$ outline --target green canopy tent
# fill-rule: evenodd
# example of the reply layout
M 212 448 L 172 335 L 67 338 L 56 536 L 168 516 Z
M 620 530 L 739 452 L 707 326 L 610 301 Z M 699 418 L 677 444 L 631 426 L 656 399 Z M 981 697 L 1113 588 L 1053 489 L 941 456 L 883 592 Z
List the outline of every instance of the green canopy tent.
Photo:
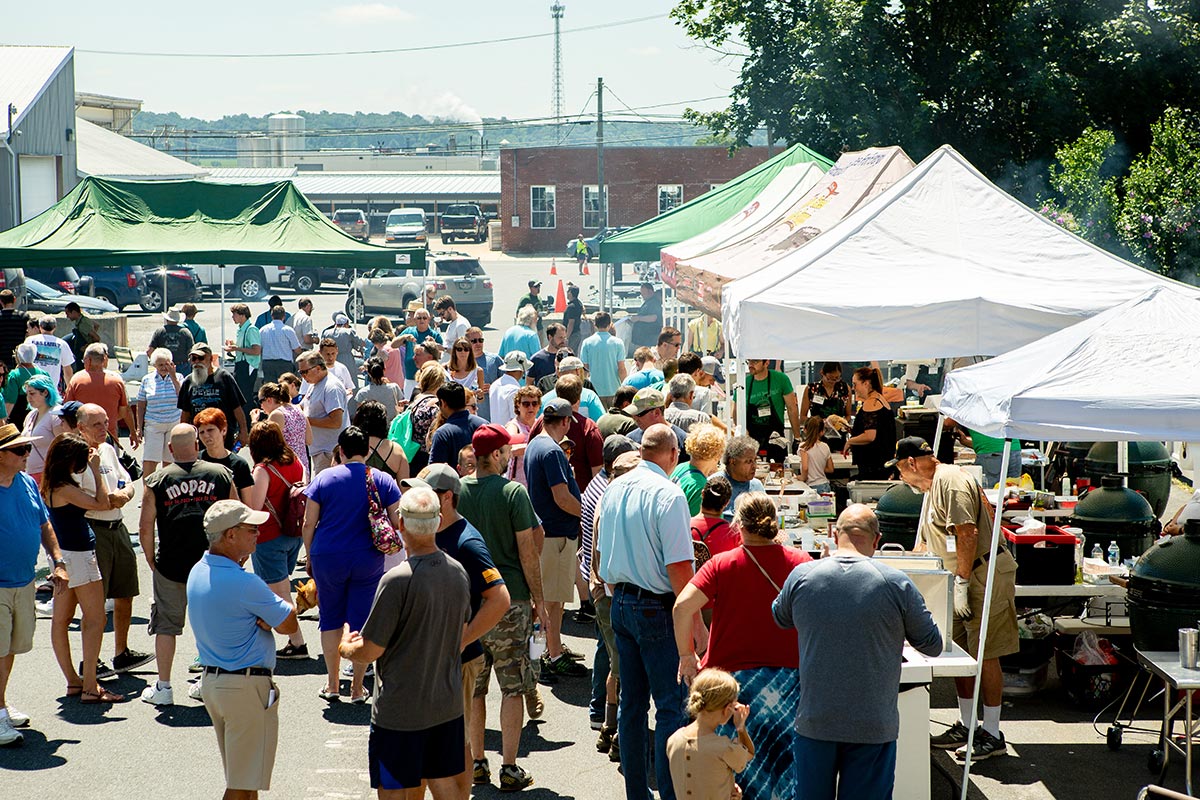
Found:
M 126 181 L 87 177 L 50 209 L 19 226 L 0 233 L 0 267 L 22 267 L 136 265 L 257 263 L 298 267 L 337 267 L 362 270 L 399 265 L 424 268 L 425 249 L 399 249 L 361 243 L 346 235 L 314 207 L 290 181 L 258 184 L 219 184 L 200 181 Z
M 659 259 L 661 249 L 678 243 L 704 232 L 736 215 L 752 201 L 785 168 L 800 163 L 814 163 L 827 171 L 834 162 L 800 144 L 796 144 L 731 181 L 667 212 L 600 242 L 598 261 L 605 263 L 628 263 L 636 261 L 655 261 Z

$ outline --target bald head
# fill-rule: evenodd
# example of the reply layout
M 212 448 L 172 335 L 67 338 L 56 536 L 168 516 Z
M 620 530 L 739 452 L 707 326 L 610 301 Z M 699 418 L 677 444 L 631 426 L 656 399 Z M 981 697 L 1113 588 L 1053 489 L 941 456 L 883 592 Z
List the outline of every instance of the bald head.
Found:
M 109 432 L 108 425 L 108 414 L 102 406 L 92 403 L 87 403 L 80 406 L 77 412 L 78 429 L 92 447 L 97 447 L 105 441 Z
M 665 424 L 655 424 L 647 428 L 642 438 L 642 443 L 641 455 L 644 460 L 648 460 L 656 464 L 669 473 L 674 469 L 678 458 L 678 440 L 672 428 Z
M 175 461 L 187 463 L 196 461 L 199 455 L 197 435 L 197 429 L 190 424 L 182 423 L 174 426 L 171 430 L 169 441 L 169 447 Z
M 848 547 L 864 555 L 873 555 L 880 533 L 879 523 L 874 511 L 864 504 L 856 503 L 847 506 L 839 516 L 836 523 L 838 548 Z

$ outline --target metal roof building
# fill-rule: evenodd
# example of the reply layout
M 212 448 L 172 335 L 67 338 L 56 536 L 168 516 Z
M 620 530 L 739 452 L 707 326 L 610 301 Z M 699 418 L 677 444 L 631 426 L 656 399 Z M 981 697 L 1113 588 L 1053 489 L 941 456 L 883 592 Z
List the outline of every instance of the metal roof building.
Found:
M 433 230 L 437 231 L 441 210 L 449 204 L 464 202 L 478 203 L 485 212 L 498 213 L 500 194 L 500 175 L 498 171 L 342 172 L 309 171 L 286 168 L 242 168 L 212 169 L 206 180 L 225 183 L 245 182 L 250 183 L 290 179 L 311 202 L 328 215 L 340 208 L 357 208 L 367 213 L 373 232 L 382 232 L 384 219 L 391 209 L 401 207 L 421 207 L 435 220 Z
M 200 178 L 207 174 L 206 170 L 94 124 L 78 116 L 76 122 L 78 171 L 81 177 L 90 176 L 137 180 L 175 180 Z

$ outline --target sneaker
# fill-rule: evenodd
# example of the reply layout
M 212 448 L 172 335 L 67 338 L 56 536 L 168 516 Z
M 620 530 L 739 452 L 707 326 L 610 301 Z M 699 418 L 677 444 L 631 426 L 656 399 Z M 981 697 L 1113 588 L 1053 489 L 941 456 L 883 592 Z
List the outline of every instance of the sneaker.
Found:
M 309 655 L 307 644 L 295 645 L 289 642 L 286 646 L 280 649 L 276 653 L 277 659 L 289 660 L 302 659 L 307 659 Z
M 30 722 L 30 717 L 26 714 L 18 710 L 11 706 L 7 706 L 7 712 L 9 720 L 13 728 L 21 728 L 29 726 Z
M 616 730 L 601 726 L 596 744 L 596 750 L 601 753 L 607 753 L 611 750 L 616 734 Z
M 950 750 L 955 750 L 965 745 L 968 739 L 968 730 L 960 721 L 955 723 L 942 733 L 936 736 L 932 736 L 930 742 L 931 747 L 935 749 Z
M 6 716 L 0 720 L 0 747 L 17 746 L 23 743 L 23 734 L 16 730 L 9 718 Z
M 489 785 L 491 781 L 491 775 L 489 763 L 486 758 L 473 760 L 472 781 L 474 785 Z
M 197 680 L 190 683 L 188 691 L 188 696 L 189 698 L 199 702 L 203 702 L 201 686 L 201 682 Z
M 594 604 L 590 601 L 581 604 L 579 609 L 573 612 L 573 618 L 576 623 L 584 624 L 596 621 L 596 614 Z
M 537 719 L 541 718 L 544 712 L 544 703 L 539 691 L 535 686 L 533 690 L 525 695 L 525 701 L 527 714 L 530 719 Z
M 155 655 L 136 651 L 126 647 L 126 650 L 113 658 L 112 665 L 114 673 L 122 673 L 130 671 L 146 664 L 155 659 Z
M 347 661 L 341 670 L 342 677 L 349 678 L 353 678 L 353 670 L 354 666 L 352 662 Z M 368 665 L 364 677 L 374 677 L 374 667 L 373 663 Z
M 601 731 L 604 727 L 604 718 L 589 715 L 590 728 L 595 731 Z
M 196 656 L 191 663 L 188 668 L 188 673 L 199 673 L 203 671 L 203 665 L 201 664 L 199 656 Z
M 156 706 L 169 706 L 174 704 L 172 687 L 160 687 L 156 681 L 145 688 L 140 695 L 142 702 Z
M 105 663 L 102 659 L 98 659 L 96 666 L 96 674 L 98 680 L 104 680 L 112 678 L 116 676 L 116 671 Z M 79 662 L 78 667 L 78 674 L 83 675 L 83 662 Z
M 35 601 L 35 612 L 37 617 L 42 618 L 52 618 L 53 614 L 53 600 L 51 600 L 44 602 Z
M 503 792 L 512 792 L 519 791 L 533 784 L 534 780 L 531 774 L 518 765 L 513 764 L 511 765 L 503 765 L 500 772 L 500 790 Z
M 1007 751 L 1004 737 L 1002 732 L 999 738 L 993 736 L 980 726 L 975 731 L 972 757 L 972 761 L 981 761 L 997 755 L 1005 755 Z M 965 762 L 967 749 L 965 745 L 955 751 L 955 758 Z
M 115 600 L 111 598 L 106 599 L 105 606 L 105 610 L 106 614 L 114 612 L 115 608 Z
M 619 764 L 621 760 L 620 757 L 620 750 L 619 737 L 614 729 L 612 737 L 611 746 L 608 752 L 610 762 Z
M 557 658 L 550 660 L 545 668 L 552 674 L 565 677 L 580 677 L 588 675 L 588 669 L 573 660 L 565 653 Z
M 585 660 L 585 656 L 570 649 L 565 643 L 561 647 L 561 655 L 578 662 Z

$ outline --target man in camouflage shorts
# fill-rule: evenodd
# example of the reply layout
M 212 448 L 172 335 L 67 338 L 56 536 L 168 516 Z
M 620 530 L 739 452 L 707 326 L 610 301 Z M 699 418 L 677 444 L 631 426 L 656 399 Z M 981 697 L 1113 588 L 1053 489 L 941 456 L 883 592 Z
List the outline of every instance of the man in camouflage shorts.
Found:
M 458 510 L 481 534 L 510 594 L 510 607 L 498 623 L 480 639 L 484 652 L 484 666 L 476 682 L 470 733 L 473 764 L 473 783 L 481 785 L 491 783 L 491 771 L 483 749 L 486 720 L 485 696 L 493 669 L 503 694 L 501 705 L 502 764 L 499 779 L 501 791 L 517 791 L 534 783 L 531 775 L 516 763 L 527 695 L 534 697 L 529 714 L 535 718 L 542 713 L 529 652 L 534 612 L 546 629 L 539 556 L 533 532 L 538 523 L 525 487 L 504 477 L 511 455 L 510 436 L 504 428 L 490 423 L 477 429 L 471 439 L 476 458 L 476 474 L 462 478 Z

